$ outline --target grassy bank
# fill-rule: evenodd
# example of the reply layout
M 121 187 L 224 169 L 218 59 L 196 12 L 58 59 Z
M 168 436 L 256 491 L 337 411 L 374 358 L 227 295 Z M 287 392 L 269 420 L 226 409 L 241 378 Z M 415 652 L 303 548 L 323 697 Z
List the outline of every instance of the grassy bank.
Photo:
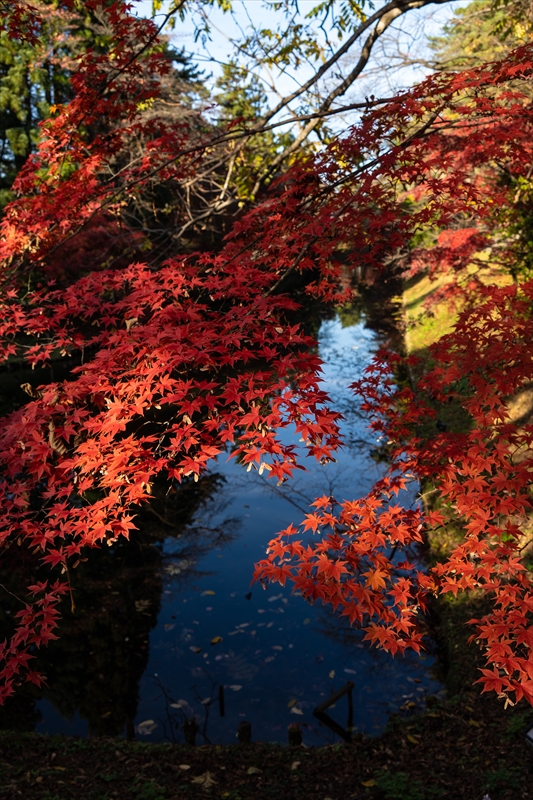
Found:
M 223 747 L 137 744 L 114 740 L 85 740 L 27 734 L 0 733 L 0 797 L 5 798 L 30 798 L 34 800 L 113 800 L 174 800 L 178 798 L 223 798 L 229 800 L 253 800 L 265 798 L 289 798 L 296 800 L 353 800 L 365 798 L 379 800 L 481 800 L 487 792 L 492 800 L 532 798 L 533 747 L 529 753 L 523 739 L 523 728 L 533 720 L 526 710 L 511 709 L 503 716 L 499 702 L 479 696 L 478 692 L 470 691 L 443 703 L 433 702 L 425 714 L 406 719 L 393 718 L 384 735 L 374 739 L 361 739 L 349 744 L 313 749 L 256 743 Z

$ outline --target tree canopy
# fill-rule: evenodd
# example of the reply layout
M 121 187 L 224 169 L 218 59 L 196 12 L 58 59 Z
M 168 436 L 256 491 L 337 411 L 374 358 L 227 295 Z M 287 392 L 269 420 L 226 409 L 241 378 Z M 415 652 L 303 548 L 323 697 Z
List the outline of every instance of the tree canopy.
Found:
M 304 520 L 272 538 L 266 559 L 256 566 L 256 580 L 293 582 L 307 600 L 324 602 L 366 630 L 366 637 L 392 652 L 421 648 L 420 617 L 431 594 L 479 589 L 491 597 L 492 611 L 471 625 L 487 661 L 481 684 L 510 701 L 533 700 L 533 595 L 529 560 L 533 425 L 512 415 L 510 400 L 532 382 L 532 283 L 529 276 L 527 225 L 531 176 L 532 108 L 528 89 L 533 69 L 531 38 L 503 50 L 498 59 L 441 70 L 394 98 L 366 100 L 358 123 L 314 148 L 301 147 L 366 65 L 373 43 L 395 18 L 424 3 L 393 0 L 370 14 L 355 3 L 317 5 L 312 14 L 331 19 L 343 42 L 300 89 L 268 110 L 252 81 L 241 82 L 238 70 L 229 67 L 221 82 L 221 109 L 238 118 L 213 120 L 202 105 L 195 76 L 172 71 L 174 59 L 154 22 L 133 16 L 127 3 L 85 2 L 98 42 L 82 49 L 68 72 L 68 94 L 41 123 L 34 148 L 17 174 L 1 223 L 0 253 L 2 276 L 0 337 L 2 358 L 35 365 L 70 358 L 69 379 L 24 387 L 29 401 L 4 419 L 0 439 L 1 547 L 21 547 L 38 553 L 53 577 L 30 585 L 11 638 L 2 644 L 1 699 L 10 695 L 21 680 L 42 681 L 32 667 L 34 649 L 54 639 L 61 599 L 69 590 L 70 571 L 95 548 L 130 535 L 138 506 L 150 497 L 155 480 L 195 481 L 226 447 L 245 466 L 285 482 L 300 466 L 294 447 L 284 444 L 280 431 L 294 424 L 311 456 L 326 463 L 339 445 L 339 416 L 320 387 L 320 363 L 310 338 L 290 319 L 296 303 L 285 293 L 291 276 L 300 275 L 308 295 L 328 304 L 343 300 L 342 271 L 368 265 L 378 272 L 400 264 L 405 276 L 424 272 L 447 277 L 439 296 L 457 307 L 454 332 L 440 339 L 423 365 L 407 359 L 411 383 L 397 381 L 402 357 L 381 351 L 363 381 L 353 386 L 391 448 L 392 467 L 367 497 L 338 503 L 331 497 L 318 498 Z M 407 545 L 421 541 L 428 526 L 461 525 L 464 538 L 447 560 L 424 572 L 401 555 Z M 9 39 L 37 54 L 45 17 L 23 2 L 11 2 L 3 19 Z M 309 32 L 289 26 L 290 38 L 265 31 L 249 47 L 271 40 L 275 59 L 309 56 Z M 313 104 L 306 93 L 357 42 L 360 50 L 353 70 Z M 407 508 L 394 498 L 414 481 L 430 481 L 444 500 L 440 509 Z M 421 424 L 436 416 L 438 404 L 460 405 L 469 420 L 465 430 L 428 430 Z M 267 138 L 296 98 L 308 97 L 292 140 Z M 58 13 L 75 13 L 76 2 L 54 3 Z M 208 228 L 225 239 L 210 247 Z M 265 156 L 259 165 L 253 159 L 255 141 Z M 183 1 L 168 13 L 188 13 Z M 306 529 L 319 535 L 304 544 Z

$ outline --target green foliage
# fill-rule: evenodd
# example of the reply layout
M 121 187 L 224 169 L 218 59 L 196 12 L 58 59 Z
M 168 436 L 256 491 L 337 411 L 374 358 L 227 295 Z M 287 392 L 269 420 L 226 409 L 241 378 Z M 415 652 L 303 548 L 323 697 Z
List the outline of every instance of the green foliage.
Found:
M 266 109 L 267 98 L 261 82 L 254 73 L 250 73 L 243 67 L 238 65 L 233 59 L 226 64 L 222 65 L 222 73 L 216 82 L 216 86 L 219 91 L 216 95 L 217 102 L 224 113 L 225 122 L 229 119 L 242 118 L 247 120 L 256 118 Z
M 361 306 L 351 303 L 337 308 L 337 313 L 340 321 L 343 328 L 349 327 L 358 324 L 362 321 L 362 311 Z
M 138 788 L 136 795 L 136 800 L 165 800 L 166 796 L 165 790 L 152 781 L 147 781 Z
M 359 3 L 354 0 L 343 0 L 340 4 L 340 10 L 336 12 L 337 3 L 333 0 L 324 0 L 307 13 L 307 18 L 322 18 L 321 22 L 322 26 L 331 15 L 331 24 L 337 31 L 338 38 L 342 39 L 344 33 L 353 29 L 360 23 L 365 21 L 366 15 L 363 10 L 365 3 Z
M 516 713 L 508 722 L 504 735 L 507 739 L 511 739 L 517 736 L 523 736 L 528 726 L 531 726 L 532 720 L 532 711 L 529 710 L 522 713 Z
M 498 770 L 493 771 L 487 774 L 486 779 L 486 789 L 490 792 L 494 792 L 498 790 L 503 790 L 516 789 L 520 784 L 520 770 L 512 767 L 501 766 Z
M 376 784 L 384 793 L 386 800 L 424 800 L 426 796 L 422 786 L 418 781 L 413 781 L 407 773 L 403 772 L 392 773 L 382 771 L 377 778 Z
M 12 198 L 11 188 L 12 182 L 38 140 L 38 124 L 49 115 L 50 107 L 54 104 L 61 104 L 68 99 L 70 91 L 66 70 L 59 67 L 65 45 L 56 40 L 56 45 L 52 41 L 58 33 L 59 21 L 52 16 L 42 35 L 38 52 L 27 43 L 10 39 L 7 32 L 0 33 L 0 208 Z
M 267 110 L 267 96 L 262 84 L 258 77 L 233 61 L 223 65 L 223 71 L 216 83 L 218 91 L 215 96 L 219 109 L 221 123 L 226 126 L 229 121 L 241 120 L 250 121 L 258 118 Z M 237 189 L 240 200 L 253 199 L 253 191 L 257 176 L 263 167 L 279 152 L 293 141 L 293 134 L 269 131 L 256 135 L 252 144 L 241 147 L 237 144 L 230 172 L 228 176 Z
M 501 57 L 511 49 L 512 45 L 510 41 L 504 41 L 500 31 L 507 12 L 502 8 L 495 8 L 493 4 L 484 0 L 475 0 L 464 7 L 457 9 L 449 22 L 444 26 L 442 36 L 432 37 L 428 41 L 435 54 L 435 62 L 438 69 L 456 70 L 480 64 Z

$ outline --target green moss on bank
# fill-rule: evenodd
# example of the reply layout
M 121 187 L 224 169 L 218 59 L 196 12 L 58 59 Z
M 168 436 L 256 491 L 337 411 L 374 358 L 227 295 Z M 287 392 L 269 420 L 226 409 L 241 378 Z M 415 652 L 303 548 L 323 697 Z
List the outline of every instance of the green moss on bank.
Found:
M 443 288 L 449 279 L 442 277 L 432 281 L 426 276 L 422 275 L 411 279 L 405 284 L 402 299 L 405 321 L 405 344 L 407 352 L 422 357 L 427 357 L 427 348 L 444 335 L 452 331 L 456 316 L 444 302 L 426 309 L 425 304 L 435 292 Z

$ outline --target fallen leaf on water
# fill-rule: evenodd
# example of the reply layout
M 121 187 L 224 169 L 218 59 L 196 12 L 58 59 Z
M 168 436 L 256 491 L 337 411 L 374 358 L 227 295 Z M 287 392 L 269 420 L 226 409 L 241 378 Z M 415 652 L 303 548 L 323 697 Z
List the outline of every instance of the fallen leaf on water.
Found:
M 310 618 L 306 618 L 305 620 L 304 618 L 303 624 L 306 625 L 310 624 L 311 620 Z
M 242 690 L 242 685 L 230 685 L 227 687 L 231 689 L 234 691 L 239 691 L 241 688 Z
M 249 775 L 262 773 L 262 770 L 256 767 L 252 766 L 248 768 L 247 773 Z
M 268 663 L 274 660 L 275 658 L 275 656 L 270 656 L 264 659 L 264 663 Z
M 291 765 L 291 770 L 295 770 L 300 766 L 301 762 L 299 761 L 293 761 Z
M 224 639 L 220 636 L 216 636 L 211 639 L 211 645 L 214 645 L 219 643 Z
M 201 704 L 206 705 L 212 702 L 212 698 L 210 697 L 206 698 L 205 698 L 199 702 L 201 702 Z
M 335 670 L 331 670 L 328 675 L 329 678 L 332 679 L 335 677 Z
M 349 668 L 345 668 L 344 671 L 346 673 L 352 674 L 356 674 L 356 670 L 351 669 Z
M 274 623 L 273 622 L 269 622 L 266 627 L 268 628 L 272 627 Z
M 197 653 L 197 654 L 202 652 L 202 648 L 200 647 L 190 646 L 190 648 L 189 648 L 192 652 Z
M 208 771 L 197 777 L 192 779 L 191 783 L 199 784 L 204 786 L 204 788 L 208 788 L 217 783 L 213 778 L 211 773 Z
M 281 646 L 275 645 L 271 647 L 273 648 L 272 649 L 280 651 L 284 648 Z
M 288 707 L 291 708 L 297 704 L 295 703 L 299 702 L 295 699 L 291 699 L 288 704 Z
M 282 598 L 282 594 L 281 593 L 277 595 L 270 598 L 269 597 L 267 602 L 271 603 L 281 598 Z
M 102 714 L 100 718 L 103 719 L 104 719 L 110 716 L 113 713 L 110 711 L 108 711 L 103 714 Z
M 135 731 L 142 735 L 148 735 L 154 731 L 158 726 L 158 725 L 154 720 L 150 719 L 142 722 L 139 725 L 135 726 Z
M 190 765 L 186 764 L 180 764 L 179 767 L 180 769 L 185 770 L 189 770 L 191 768 Z
M 366 787 L 371 787 L 375 785 L 376 783 L 376 781 L 372 779 L 367 781 L 362 781 L 361 784 Z
M 267 612 L 263 609 L 259 609 L 257 611 L 259 614 L 263 614 Z
M 290 711 L 290 713 L 299 715 L 303 715 L 303 711 L 295 706 L 293 706 Z
M 419 744 L 419 739 L 409 734 L 408 733 L 407 738 L 411 743 L 412 743 L 416 745 Z
M 206 590 L 201 593 L 201 596 L 215 595 L 216 594 L 215 591 L 211 590 Z

